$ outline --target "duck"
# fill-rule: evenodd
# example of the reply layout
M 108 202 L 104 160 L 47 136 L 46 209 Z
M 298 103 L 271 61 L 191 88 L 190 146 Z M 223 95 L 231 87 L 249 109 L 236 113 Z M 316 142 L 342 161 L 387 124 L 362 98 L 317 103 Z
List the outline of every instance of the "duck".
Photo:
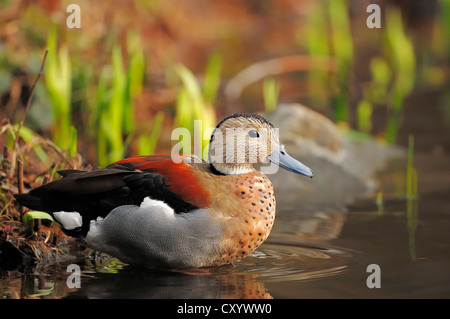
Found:
M 61 178 L 15 196 L 19 204 L 28 208 L 49 213 L 67 235 L 74 237 L 93 250 L 108 254 L 128 264 L 154 269 L 196 269 L 225 265 L 247 257 L 268 238 L 275 220 L 276 204 L 273 185 L 262 169 L 280 167 L 296 174 L 313 177 L 314 173 L 309 167 L 288 155 L 279 137 L 278 130 L 263 116 L 252 113 L 237 113 L 224 118 L 213 130 L 210 138 L 207 161 L 194 156 L 170 154 L 130 157 L 91 171 L 75 170 L 62 170 L 58 172 Z M 257 164 L 262 165 L 259 170 L 254 168 Z

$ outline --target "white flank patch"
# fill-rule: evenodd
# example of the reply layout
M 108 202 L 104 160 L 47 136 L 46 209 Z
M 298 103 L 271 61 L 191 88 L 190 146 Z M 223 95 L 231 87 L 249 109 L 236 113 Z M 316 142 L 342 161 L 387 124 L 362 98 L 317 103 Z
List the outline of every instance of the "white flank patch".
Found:
M 160 207 L 163 212 L 170 216 L 175 214 L 175 211 L 168 205 L 165 202 L 158 200 L 151 199 L 150 197 L 145 197 L 140 205 L 141 208 L 151 208 Z
M 54 212 L 53 215 L 58 222 L 66 229 L 68 230 L 72 230 L 78 227 L 82 227 L 82 219 L 81 215 L 77 212 L 68 212 L 62 211 L 60 212 Z

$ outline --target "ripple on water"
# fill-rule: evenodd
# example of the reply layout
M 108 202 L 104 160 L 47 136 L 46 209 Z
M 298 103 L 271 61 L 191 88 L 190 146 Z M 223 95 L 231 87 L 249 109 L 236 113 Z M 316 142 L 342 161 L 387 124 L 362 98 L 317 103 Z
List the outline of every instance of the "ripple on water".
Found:
M 303 246 L 298 244 L 294 245 L 281 243 L 267 243 L 243 260 L 235 263 L 237 271 L 244 271 L 256 273 L 266 282 L 275 282 L 309 280 L 324 278 L 341 274 L 347 270 L 351 264 L 356 252 L 346 249 L 338 247 L 322 245 L 312 245 L 308 244 Z

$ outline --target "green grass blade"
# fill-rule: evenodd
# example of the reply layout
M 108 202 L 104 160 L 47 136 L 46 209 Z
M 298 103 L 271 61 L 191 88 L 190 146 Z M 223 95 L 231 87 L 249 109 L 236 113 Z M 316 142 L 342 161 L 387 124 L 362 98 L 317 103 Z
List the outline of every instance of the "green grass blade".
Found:
M 357 109 L 358 129 L 363 132 L 366 133 L 370 133 L 370 132 L 372 128 L 372 110 L 373 108 L 371 103 L 367 100 L 361 100 L 358 105 Z
M 335 111 L 335 117 L 337 121 L 347 122 L 349 118 L 349 91 L 348 86 L 349 78 L 353 57 L 353 43 L 350 26 L 349 12 L 347 2 L 343 0 L 335 0 L 331 1 L 328 1 L 328 9 L 330 20 L 332 51 L 334 56 L 340 61 L 339 66 L 339 71 L 333 78 L 336 87 L 339 88 L 337 95 L 332 98 Z
M 329 56 L 330 54 L 329 42 L 327 36 L 327 21 L 323 4 L 319 1 L 314 1 L 309 4 L 310 8 L 308 9 L 310 13 L 307 17 L 307 23 L 306 30 L 300 29 L 297 35 L 298 42 L 303 45 L 304 41 L 306 44 L 307 52 L 312 56 Z M 329 78 L 328 74 L 325 72 L 312 70 L 307 73 L 308 90 L 308 94 L 314 99 L 317 104 L 321 105 L 326 103 L 326 97 L 324 93 L 327 89 Z
M 281 86 L 279 82 L 274 79 L 271 78 L 269 79 L 264 80 L 263 85 L 263 94 L 265 110 L 268 112 L 273 112 L 277 107 Z
M 69 146 L 70 140 L 71 110 L 71 64 L 67 46 L 63 45 L 58 49 L 57 42 L 56 28 L 54 28 L 47 39 L 47 45 L 49 49 L 47 59 L 45 74 L 45 83 L 51 100 L 53 116 L 55 125 L 54 130 L 54 135 L 53 139 L 56 145 L 62 149 L 67 150 Z
M 72 157 L 76 156 L 77 152 L 77 131 L 75 127 L 71 125 L 70 130 L 71 128 L 70 136 L 69 153 L 70 157 Z
M 50 160 L 47 154 L 44 150 L 39 144 L 40 138 L 36 133 L 26 126 L 22 126 L 20 132 L 20 137 L 27 143 L 32 144 L 32 148 L 35 153 L 38 157 L 43 163 L 50 164 Z M 8 145 L 11 150 L 12 148 L 17 130 L 19 125 L 17 124 L 13 126 L 14 132 L 9 131 L 9 138 Z
M 415 170 L 413 160 L 414 162 L 414 138 L 411 134 L 409 137 L 408 144 L 407 164 L 406 181 L 406 195 L 408 199 L 416 199 L 417 197 L 417 171 Z
M 203 85 L 203 94 L 205 102 L 210 104 L 214 104 L 215 99 L 216 99 L 221 79 L 222 61 L 223 59 L 221 55 L 217 53 L 214 53 L 209 57 L 205 73 Z
M 47 220 L 51 222 L 49 223 L 53 223 L 53 218 L 48 213 L 39 211 L 29 211 L 22 216 L 22 221 L 27 233 L 32 234 L 34 233 L 34 226 L 35 220 Z
M 145 155 L 154 154 L 162 128 L 163 123 L 165 115 L 163 111 L 159 111 L 155 116 L 152 122 L 152 128 L 151 132 L 149 136 L 140 136 L 138 140 L 138 151 L 139 155 Z

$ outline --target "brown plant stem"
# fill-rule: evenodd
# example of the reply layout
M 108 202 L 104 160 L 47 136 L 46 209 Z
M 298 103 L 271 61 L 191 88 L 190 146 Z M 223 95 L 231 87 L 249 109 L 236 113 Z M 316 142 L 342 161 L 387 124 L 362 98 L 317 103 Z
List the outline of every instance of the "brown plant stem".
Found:
M 23 172 L 23 164 L 21 160 L 18 160 L 17 163 L 17 171 L 16 173 L 17 177 L 17 181 L 18 193 L 20 194 L 24 192 Z M 23 212 L 23 208 L 20 204 L 19 207 L 19 212 L 21 220 L 22 220 Z
M 45 52 L 39 73 L 38 73 L 32 86 L 29 98 L 28 97 L 26 108 L 22 119 L 19 123 L 19 125 L 16 134 L 13 146 L 13 153 L 15 154 L 16 145 L 17 145 L 20 134 L 21 127 L 22 127 L 30 108 L 31 103 L 35 90 L 37 83 L 43 72 L 43 70 L 48 52 L 48 47 Z

